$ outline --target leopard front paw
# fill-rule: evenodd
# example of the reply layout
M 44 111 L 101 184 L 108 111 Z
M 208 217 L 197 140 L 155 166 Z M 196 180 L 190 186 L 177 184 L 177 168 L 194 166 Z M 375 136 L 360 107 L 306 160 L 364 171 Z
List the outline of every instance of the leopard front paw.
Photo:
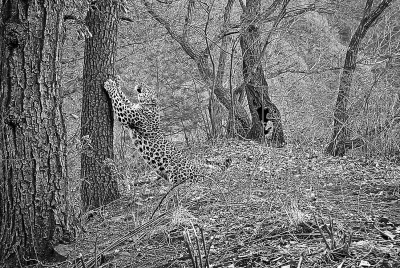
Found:
M 117 85 L 115 81 L 111 79 L 108 79 L 104 84 L 104 88 L 108 93 L 112 93 L 113 92 L 117 89 Z

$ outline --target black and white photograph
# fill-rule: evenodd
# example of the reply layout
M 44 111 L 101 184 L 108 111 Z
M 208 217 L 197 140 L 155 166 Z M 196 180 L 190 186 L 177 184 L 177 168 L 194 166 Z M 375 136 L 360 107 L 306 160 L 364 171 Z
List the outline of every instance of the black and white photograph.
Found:
M 369 268 L 400 268 L 400 0 L 0 0 L 0 268 Z

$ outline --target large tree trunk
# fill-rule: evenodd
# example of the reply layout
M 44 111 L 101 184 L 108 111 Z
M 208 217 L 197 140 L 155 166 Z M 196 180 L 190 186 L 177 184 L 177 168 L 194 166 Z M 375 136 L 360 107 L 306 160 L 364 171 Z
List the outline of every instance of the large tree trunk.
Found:
M 349 117 L 347 109 L 352 81 L 356 66 L 356 62 L 360 44 L 368 30 L 387 7 L 391 4 L 392 0 L 384 0 L 378 5 L 374 11 L 371 11 L 373 0 L 367 0 L 363 17 L 358 27 L 352 37 L 349 45 L 347 51 L 343 70 L 340 79 L 338 96 L 336 101 L 334 115 L 334 126 L 331 140 L 325 152 L 334 156 L 344 156 L 347 150 L 357 147 L 362 146 L 362 142 L 360 139 L 350 140 L 350 132 L 348 126 L 348 121 Z
M 86 23 L 92 36 L 87 38 L 86 37 L 83 73 L 83 91 L 81 125 L 81 137 L 88 136 L 90 141 L 90 151 L 82 153 L 81 162 L 81 175 L 82 181 L 81 194 L 83 205 L 85 210 L 98 207 L 106 204 L 119 198 L 118 186 L 116 180 L 112 177 L 108 167 L 103 163 L 106 158 L 113 159 L 114 155 L 113 150 L 113 118 L 111 102 L 103 87 L 104 82 L 114 73 L 118 25 L 118 2 L 112 0 L 96 1 L 96 7 L 91 7 L 86 18 Z
M 249 107 L 252 119 L 252 126 L 247 136 L 250 139 L 261 140 L 264 135 L 264 123 L 256 110 L 261 108 L 264 118 L 269 119 L 263 121 L 271 121 L 273 124 L 272 132 L 269 139 L 272 144 L 278 147 L 282 147 L 285 143 L 283 130 L 280 113 L 277 107 L 272 102 L 268 94 L 268 86 L 260 60 L 262 56 L 262 45 L 260 39 L 259 25 L 256 18 L 260 16 L 261 6 L 261 0 L 247 0 L 246 7 L 242 19 L 242 25 L 246 26 L 240 38 L 240 43 L 242 51 L 243 61 L 243 74 Z
M 0 267 L 19 267 L 34 263 L 37 259 L 41 261 L 57 260 L 60 256 L 52 248 L 61 240 L 69 237 L 68 220 L 66 153 L 66 134 L 61 107 L 60 86 L 60 65 L 62 38 L 64 2 L 59 0 L 47 1 L 0 1 L 0 174 Z

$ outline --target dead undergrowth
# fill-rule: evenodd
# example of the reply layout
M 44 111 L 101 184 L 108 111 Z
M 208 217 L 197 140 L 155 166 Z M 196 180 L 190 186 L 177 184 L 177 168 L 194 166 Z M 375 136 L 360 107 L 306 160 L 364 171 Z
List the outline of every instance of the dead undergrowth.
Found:
M 83 228 L 74 244 L 57 247 L 62 254 L 67 254 L 70 261 L 59 266 L 68 267 L 146 267 L 158 268 L 165 267 L 352 267 L 400 267 L 400 165 L 388 161 L 353 157 L 341 158 L 328 157 L 317 149 L 305 149 L 288 146 L 282 149 L 270 148 L 251 142 L 229 141 L 215 145 L 205 145 L 201 148 L 196 148 L 195 154 L 202 158 L 231 157 L 233 161 L 231 167 L 224 172 L 212 169 L 207 171 L 208 177 L 195 184 L 182 186 L 165 201 L 151 220 L 150 216 L 169 186 L 155 183 L 133 187 L 119 200 L 85 216 Z

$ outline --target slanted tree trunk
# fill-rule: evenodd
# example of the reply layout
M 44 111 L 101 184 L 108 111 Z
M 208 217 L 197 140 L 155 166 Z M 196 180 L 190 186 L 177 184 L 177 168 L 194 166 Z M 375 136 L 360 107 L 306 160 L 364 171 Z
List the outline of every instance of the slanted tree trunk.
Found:
M 348 112 L 348 103 L 352 81 L 356 66 L 357 56 L 361 42 L 368 30 L 391 3 L 394 0 L 384 0 L 372 11 L 373 0 L 367 0 L 365 5 L 364 14 L 362 19 L 351 39 L 347 51 L 343 69 L 340 79 L 338 96 L 336 101 L 334 115 L 334 124 L 332 138 L 326 150 L 327 153 L 334 156 L 344 156 L 347 150 L 357 147 L 362 146 L 362 143 L 360 139 L 350 140 L 350 131 L 348 125 L 348 121 L 349 117 Z
M 261 10 L 261 0 L 247 0 L 245 8 L 242 17 L 242 23 L 245 27 L 240 38 L 240 43 L 242 51 L 243 63 L 243 75 L 245 83 L 245 88 L 252 119 L 252 126 L 247 136 L 249 139 L 260 140 L 264 134 L 263 122 L 257 112 L 259 108 L 263 109 L 264 118 L 268 118 L 273 124 L 272 136 L 270 135 L 272 144 L 278 147 L 282 147 L 285 143 L 283 130 L 280 113 L 277 107 L 272 102 L 268 93 L 268 84 L 266 80 L 262 66 L 260 62 L 262 56 L 262 47 L 258 23 Z M 275 1 L 277 5 L 281 1 Z M 270 9 L 276 9 L 274 7 Z
M 96 1 L 96 6 L 89 9 L 86 19 L 86 23 L 92 36 L 86 38 L 84 56 L 83 79 L 83 90 L 81 124 L 81 137 L 88 137 L 90 141 L 90 150 L 82 153 L 81 162 L 81 176 L 82 180 L 81 195 L 84 209 L 96 208 L 115 200 L 120 197 L 116 180 L 112 177 L 108 167 L 103 163 L 106 158 L 113 159 L 114 155 L 113 150 L 113 116 L 111 102 L 103 87 L 103 83 L 112 75 L 114 75 L 114 66 L 116 51 L 118 24 L 118 1 L 108 0 Z
M 63 28 L 63 14 L 64 2 L 59 0 L 47 1 L 0 1 L 0 174 L 0 267 L 20 267 L 40 261 L 53 261 L 64 259 L 54 251 L 53 247 L 62 239 L 69 239 L 69 218 L 67 198 L 66 133 L 61 106 L 60 85 L 60 64 Z

